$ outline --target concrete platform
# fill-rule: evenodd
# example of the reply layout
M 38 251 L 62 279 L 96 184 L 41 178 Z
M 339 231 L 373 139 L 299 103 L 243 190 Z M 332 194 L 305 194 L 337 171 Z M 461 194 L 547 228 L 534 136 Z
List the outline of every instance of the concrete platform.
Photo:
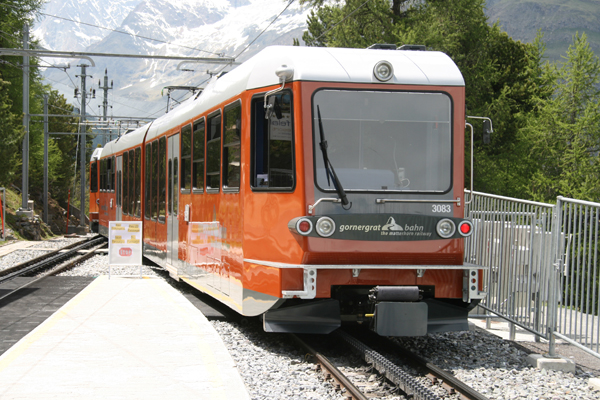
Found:
M 220 338 L 202 313 L 179 293 L 161 279 L 117 277 L 102 276 L 98 278 L 43 323 L 0 356 L 0 398 L 5 399 L 203 399 L 250 399 L 247 391 L 231 357 Z

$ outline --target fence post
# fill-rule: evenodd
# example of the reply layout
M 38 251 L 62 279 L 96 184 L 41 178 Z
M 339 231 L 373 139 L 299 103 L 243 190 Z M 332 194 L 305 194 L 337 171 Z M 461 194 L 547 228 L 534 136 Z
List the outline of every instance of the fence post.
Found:
M 562 258 L 559 254 L 562 223 L 562 211 L 563 197 L 559 196 L 556 203 L 553 214 L 551 254 L 550 263 L 550 288 L 548 298 L 548 326 L 549 348 L 549 352 L 547 356 L 552 358 L 557 357 L 555 345 L 556 339 L 554 333 L 556 329 L 558 308 L 558 302 L 560 297 L 558 293 L 560 289 L 558 286 L 558 276 Z

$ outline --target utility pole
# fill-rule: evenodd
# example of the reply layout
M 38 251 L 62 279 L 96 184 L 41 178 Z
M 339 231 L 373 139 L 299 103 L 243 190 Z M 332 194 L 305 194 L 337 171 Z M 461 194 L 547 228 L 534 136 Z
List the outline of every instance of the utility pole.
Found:
M 100 79 L 98 82 L 99 89 L 103 89 L 104 91 L 103 108 L 103 122 L 105 122 L 106 124 L 107 119 L 108 97 L 108 90 L 113 89 L 113 82 L 111 79 L 111 83 L 109 88 L 108 83 L 107 69 L 105 69 L 104 83 L 104 87 L 100 85 Z M 107 142 L 106 136 L 103 136 L 103 147 Z M 112 136 L 110 136 L 108 140 L 108 141 L 112 141 Z
M 43 194 L 43 201 L 44 205 L 43 212 L 43 220 L 47 225 L 48 223 L 48 162 L 49 131 L 48 118 L 48 102 L 49 94 L 43 94 L 44 104 L 44 171 Z
M 23 123 L 25 130 L 25 135 L 23 140 L 22 155 L 22 205 L 19 211 L 24 214 L 29 214 L 29 210 L 28 201 L 29 196 L 28 189 L 29 181 L 28 177 L 29 173 L 28 166 L 29 168 L 29 56 L 23 55 Z M 23 26 L 23 49 L 28 50 L 29 48 L 29 28 L 27 22 Z M 32 212 L 30 216 L 34 216 Z
M 75 77 L 81 77 L 81 96 L 80 119 L 79 129 L 80 137 L 80 151 L 81 155 L 80 170 L 80 179 L 81 183 L 80 188 L 81 191 L 80 196 L 80 227 L 85 227 L 85 209 L 86 181 L 86 170 L 87 172 L 86 163 L 87 159 L 86 150 L 86 105 L 87 99 L 86 80 L 87 76 L 92 77 L 91 75 L 86 75 L 87 64 L 81 64 L 81 74 Z M 77 89 L 75 89 L 75 97 L 77 97 Z M 95 92 L 93 97 L 95 98 Z

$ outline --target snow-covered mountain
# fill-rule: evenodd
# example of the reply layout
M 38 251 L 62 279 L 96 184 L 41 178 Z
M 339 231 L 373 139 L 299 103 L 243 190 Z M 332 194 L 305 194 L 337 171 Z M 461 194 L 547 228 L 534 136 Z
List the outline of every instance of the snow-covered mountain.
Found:
M 33 34 L 45 48 L 53 50 L 112 53 L 166 55 L 196 57 L 217 57 L 221 55 L 233 57 L 240 62 L 250 57 L 265 46 L 278 44 L 292 45 L 294 38 L 300 39 L 305 28 L 309 9 L 293 2 L 245 52 L 241 51 L 264 30 L 288 5 L 288 1 L 277 0 L 91 0 L 49 0 L 43 13 L 61 17 L 65 19 L 44 16 L 34 28 Z M 186 64 L 183 68 L 194 72 L 178 70 L 179 61 L 93 57 L 96 66 L 86 71 L 93 79 L 88 79 L 87 86 L 97 88 L 106 68 L 110 80 L 114 80 L 114 89 L 110 91 L 109 102 L 113 105 L 112 114 L 144 117 L 161 115 L 166 110 L 166 98 L 160 94 L 165 86 L 199 86 L 210 77 L 206 71 L 217 72 L 225 66 L 209 64 Z M 68 59 L 72 67 L 67 72 L 49 69 L 45 75 L 49 83 L 69 98 L 73 96 L 74 84 L 79 85 L 80 68 L 74 67 L 82 62 Z M 97 98 L 88 105 L 89 113 L 99 113 L 97 105 L 101 103 L 101 91 L 96 91 Z M 183 97 L 185 92 L 175 92 L 174 98 Z M 89 25 L 67 21 L 67 19 L 84 22 Z M 101 26 L 109 29 L 101 29 L 90 25 Z M 46 59 L 54 64 L 58 60 Z M 117 31 L 130 33 L 137 36 L 124 34 Z

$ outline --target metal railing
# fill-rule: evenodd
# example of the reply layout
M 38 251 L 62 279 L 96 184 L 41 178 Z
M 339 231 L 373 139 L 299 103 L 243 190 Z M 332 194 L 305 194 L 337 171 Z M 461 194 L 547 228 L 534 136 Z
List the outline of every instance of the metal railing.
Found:
M 555 338 L 560 338 L 576 345 L 598 357 L 600 348 L 599 299 L 600 292 L 598 262 L 598 247 L 600 204 L 580 201 L 558 197 L 556 205 L 528 201 L 476 192 L 465 191 L 465 196 L 473 201 L 465 207 L 465 217 L 472 220 L 474 227 L 473 235 L 465 242 L 465 261 L 489 267 L 484 274 L 484 290 L 489 294 L 472 313 L 486 318 L 489 327 L 491 317 L 498 316 L 510 322 L 510 339 L 515 340 L 516 325 L 536 335 L 536 340 L 543 338 L 550 341 L 549 355 L 554 355 Z
M 598 266 L 598 250 L 600 204 L 566 198 L 558 197 L 556 207 L 556 230 L 562 234 L 556 236 L 555 250 L 556 260 L 553 265 L 555 273 L 557 291 L 555 305 L 554 321 L 549 326 L 549 331 L 556 337 L 577 345 L 598 357 L 600 352 L 600 326 L 598 318 L 600 313 L 600 289 L 599 285 L 600 273 Z M 550 346 L 554 346 L 553 339 Z

